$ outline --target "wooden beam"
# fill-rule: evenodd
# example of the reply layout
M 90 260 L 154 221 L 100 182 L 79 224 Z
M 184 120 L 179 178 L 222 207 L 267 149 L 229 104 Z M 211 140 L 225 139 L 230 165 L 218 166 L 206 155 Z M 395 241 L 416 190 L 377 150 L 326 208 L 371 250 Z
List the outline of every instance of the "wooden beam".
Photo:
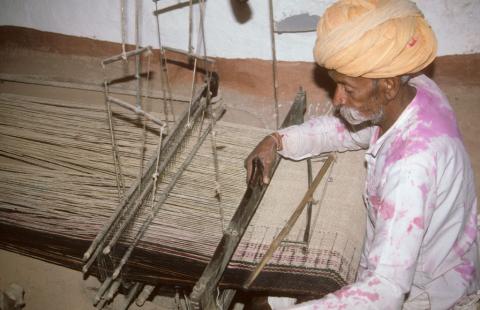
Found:
M 225 270 L 240 242 L 242 237 L 255 213 L 260 202 L 267 189 L 268 185 L 261 182 L 262 170 L 262 165 L 257 161 L 254 165 L 253 175 L 246 191 L 222 238 L 217 247 L 212 258 L 194 287 L 190 296 L 190 300 L 195 308 L 208 309 L 216 309 L 215 301 L 216 289 Z M 281 126 L 282 128 L 297 124 L 303 123 L 303 115 L 306 109 L 306 93 L 300 89 L 290 110 Z M 272 168 L 272 175 L 273 175 L 281 159 L 277 159 Z

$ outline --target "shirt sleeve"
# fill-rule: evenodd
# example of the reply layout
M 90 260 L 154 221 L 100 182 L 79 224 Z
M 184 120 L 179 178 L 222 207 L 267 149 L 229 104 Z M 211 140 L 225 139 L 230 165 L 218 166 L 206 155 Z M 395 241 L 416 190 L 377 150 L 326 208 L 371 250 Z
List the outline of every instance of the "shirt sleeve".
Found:
M 386 166 L 380 188 L 373 195 L 369 193 L 369 204 L 376 218 L 374 226 L 374 239 L 367 257 L 367 268 L 360 279 L 356 282 L 318 300 L 298 305 L 292 309 L 400 309 L 404 302 L 405 296 L 410 290 L 415 272 L 423 237 L 428 226 L 433 212 L 433 203 L 435 195 L 435 174 L 432 168 L 432 160 L 418 159 L 401 160 L 390 167 Z
M 282 156 L 297 160 L 317 155 L 324 152 L 339 151 L 356 150 L 368 147 L 371 135 L 373 131 L 373 127 L 354 128 L 350 128 L 337 117 L 331 116 L 322 116 L 306 122 L 301 125 L 292 126 L 278 131 L 282 137 L 283 150 L 279 152 Z

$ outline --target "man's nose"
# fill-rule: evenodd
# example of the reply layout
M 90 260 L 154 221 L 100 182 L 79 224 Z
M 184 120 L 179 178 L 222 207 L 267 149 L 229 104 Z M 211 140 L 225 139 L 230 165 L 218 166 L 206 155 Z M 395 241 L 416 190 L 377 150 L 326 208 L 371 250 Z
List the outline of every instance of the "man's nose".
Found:
M 333 105 L 336 107 L 347 104 L 346 103 L 346 95 L 341 85 L 337 85 L 335 91 L 333 99 Z

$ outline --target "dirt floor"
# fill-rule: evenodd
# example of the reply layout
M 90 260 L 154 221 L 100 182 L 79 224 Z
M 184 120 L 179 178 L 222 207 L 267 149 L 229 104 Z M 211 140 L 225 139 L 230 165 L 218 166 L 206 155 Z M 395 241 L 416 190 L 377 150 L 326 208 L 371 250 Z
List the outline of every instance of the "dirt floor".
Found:
M 0 79 L 5 79 L 0 84 L 0 92 L 15 93 L 57 99 L 65 99 L 103 105 L 103 94 L 99 87 L 103 78 L 98 58 L 87 56 L 74 56 L 16 48 L 0 49 Z M 17 254 L 0 250 L 0 291 L 13 281 L 25 288 L 26 309 L 92 309 L 91 300 L 98 283 L 93 277 L 84 282 L 80 272 L 71 270 Z M 462 75 L 463 68 L 453 66 L 438 72 L 435 78 L 450 100 L 456 112 L 467 149 L 470 155 L 477 180 L 477 193 L 480 193 L 480 121 L 480 89 L 479 64 L 478 56 L 467 71 L 470 75 Z M 236 89 L 220 88 L 221 95 L 228 111 L 223 120 L 271 129 L 273 125 L 272 111 L 271 100 L 244 93 Z M 175 305 L 172 298 L 158 298 L 148 303 L 140 309 L 173 309 Z M 19 81 L 38 79 L 72 84 L 67 88 L 55 86 L 36 85 Z M 189 92 L 189 85 L 180 85 L 174 88 L 175 97 L 188 100 Z M 324 91 L 318 93 L 309 101 L 313 105 L 321 105 L 326 99 Z M 119 310 L 122 300 L 118 300 L 110 308 Z M 113 70 L 119 74 L 126 73 L 120 67 Z M 77 89 L 79 85 L 83 87 L 92 86 L 91 90 Z M 281 108 L 283 113 L 289 107 L 285 103 Z M 133 85 L 127 83 L 126 90 Z M 178 106 L 179 111 L 185 106 Z M 159 89 L 156 83 L 153 88 Z M 134 305 L 131 309 L 138 309 Z
M 73 310 L 96 309 L 92 305 L 92 301 L 98 289 L 100 284 L 96 278 L 90 277 L 85 280 L 80 272 L 32 258 L 7 251 L 0 250 L 0 290 L 4 290 L 10 283 L 15 283 L 23 287 L 25 291 L 25 310 L 62 310 L 69 309 Z M 138 309 L 146 310 L 163 309 L 177 309 L 174 298 L 168 297 L 162 297 L 157 295 L 153 300 L 146 302 L 141 308 L 134 303 L 128 308 L 133 310 Z M 125 302 L 124 295 L 120 295 L 105 309 L 121 309 Z

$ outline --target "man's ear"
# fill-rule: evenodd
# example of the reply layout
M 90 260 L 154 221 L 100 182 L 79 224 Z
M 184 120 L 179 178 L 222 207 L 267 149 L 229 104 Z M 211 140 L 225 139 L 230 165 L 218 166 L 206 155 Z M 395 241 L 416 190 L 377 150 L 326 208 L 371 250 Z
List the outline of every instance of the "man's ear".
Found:
M 383 78 L 379 79 L 379 86 L 387 101 L 390 101 L 394 99 L 398 94 L 400 89 L 401 83 L 400 78 L 398 77 L 394 77 L 390 78 Z

